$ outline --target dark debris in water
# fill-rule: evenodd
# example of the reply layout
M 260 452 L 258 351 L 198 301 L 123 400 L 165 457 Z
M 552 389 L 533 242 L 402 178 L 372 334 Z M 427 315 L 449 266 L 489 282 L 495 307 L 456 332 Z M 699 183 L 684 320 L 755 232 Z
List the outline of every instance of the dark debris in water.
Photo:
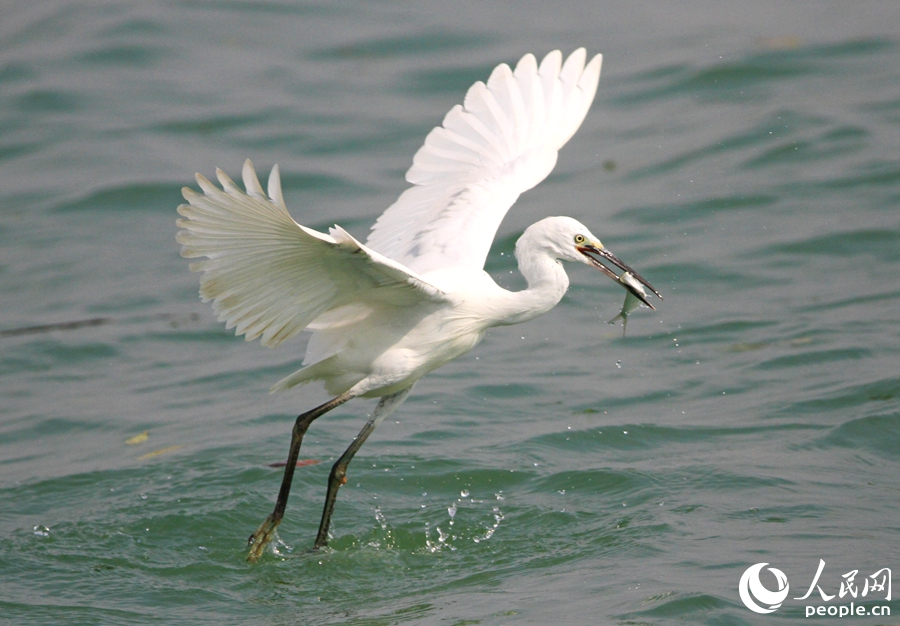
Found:
M 73 330 L 85 327 L 97 326 L 109 323 L 113 320 L 107 317 L 97 317 L 88 319 L 57 323 L 40 325 L 11 329 L 0 331 L 0 337 L 45 333 L 57 330 Z
M 296 461 L 296 467 L 302 467 L 306 466 L 313 465 L 320 463 L 322 461 L 315 459 L 304 459 Z M 277 462 L 268 464 L 268 467 L 277 468 L 281 468 L 287 465 L 286 461 Z
M 109 324 L 117 321 L 110 317 L 95 317 L 86 319 L 38 325 L 8 329 L 0 331 L 0 337 L 11 337 L 60 331 L 69 331 Z M 177 328 L 180 324 L 188 322 L 195 322 L 200 319 L 200 315 L 195 313 L 185 316 L 164 313 L 153 316 L 151 319 L 167 321 L 172 328 Z

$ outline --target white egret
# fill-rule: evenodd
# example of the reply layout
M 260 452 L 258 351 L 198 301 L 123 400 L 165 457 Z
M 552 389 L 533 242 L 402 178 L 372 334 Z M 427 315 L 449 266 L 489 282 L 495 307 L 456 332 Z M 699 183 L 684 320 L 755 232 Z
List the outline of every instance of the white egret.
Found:
M 337 225 L 324 234 L 297 224 L 286 211 L 277 165 L 271 171 L 266 195 L 249 160 L 243 165 L 244 192 L 219 169 L 220 189 L 198 174 L 196 179 L 204 194 L 185 188 L 177 239 L 185 257 L 208 257 L 191 265 L 191 270 L 202 272 L 200 293 L 230 329 L 272 348 L 304 330 L 312 332 L 302 368 L 273 385 L 274 392 L 312 381 L 322 381 L 333 399 L 297 417 L 281 487 L 274 510 L 251 537 L 248 561 L 258 560 L 283 517 L 303 435 L 314 419 L 355 397 L 381 398 L 365 426 L 332 468 L 315 547 L 325 546 L 337 490 L 345 482 L 348 463 L 377 425 L 406 398 L 418 378 L 471 350 L 491 327 L 521 323 L 545 313 L 561 300 L 570 283 L 560 261 L 584 262 L 618 281 L 619 276 L 600 261 L 625 271 L 657 294 L 646 280 L 608 251 L 586 227 L 570 217 L 548 217 L 525 229 L 514 250 L 528 288 L 514 293 L 499 287 L 482 268 L 501 220 L 520 194 L 542 181 L 554 168 L 558 151 L 579 128 L 595 96 L 601 67 L 600 54 L 587 63 L 585 49 L 577 49 L 563 63 L 560 51 L 550 52 L 539 65 L 533 55 L 525 55 L 513 70 L 501 63 L 485 83 L 477 82 L 426 138 L 405 178 L 412 185 L 377 219 L 365 245 Z M 648 306 L 644 293 L 619 282 Z

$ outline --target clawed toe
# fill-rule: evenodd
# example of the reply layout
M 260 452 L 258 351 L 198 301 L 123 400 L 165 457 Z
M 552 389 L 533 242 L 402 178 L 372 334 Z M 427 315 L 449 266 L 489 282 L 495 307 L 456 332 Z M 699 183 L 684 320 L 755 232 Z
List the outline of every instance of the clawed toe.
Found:
M 247 558 L 248 562 L 253 563 L 257 562 L 261 557 L 266 547 L 274 537 L 276 529 L 281 520 L 275 520 L 271 514 L 266 519 L 252 535 L 248 538 L 248 545 L 250 548 Z

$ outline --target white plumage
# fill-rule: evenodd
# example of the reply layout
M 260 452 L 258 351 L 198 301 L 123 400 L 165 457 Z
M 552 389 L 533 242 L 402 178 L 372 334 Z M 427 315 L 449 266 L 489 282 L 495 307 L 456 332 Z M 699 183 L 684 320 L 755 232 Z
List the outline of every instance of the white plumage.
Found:
M 443 120 L 443 125 L 432 130 L 415 156 L 406 177 L 412 186 L 376 221 L 366 245 L 420 273 L 456 265 L 482 269 L 499 224 L 519 195 L 543 181 L 555 165 L 559 149 L 570 139 L 584 119 L 596 93 L 603 57 L 597 54 L 585 68 L 585 49 L 578 49 L 563 64 L 560 51 L 548 53 L 538 68 L 534 55 L 524 55 L 513 72 L 505 63 L 495 68 L 486 84 L 477 81 L 467 92 L 463 106 L 454 106 Z
M 617 278 L 601 259 L 631 273 L 641 284 L 650 285 L 613 255 L 578 221 L 565 217 L 546 218 L 528 228 L 516 245 L 516 255 L 528 289 L 513 293 L 500 288 L 482 268 L 501 220 L 520 194 L 541 182 L 554 168 L 559 150 L 579 128 L 595 96 L 601 67 L 600 54 L 586 64 L 585 49 L 577 49 L 563 63 L 560 51 L 550 52 L 539 65 L 531 54 L 522 57 L 514 71 L 504 64 L 495 68 L 486 84 L 479 81 L 428 135 L 405 178 L 412 185 L 378 218 L 365 245 L 336 225 L 326 235 L 300 225 L 291 218 L 284 204 L 277 165 L 271 172 L 266 196 L 249 160 L 243 166 L 243 192 L 220 170 L 216 170 L 221 190 L 198 174 L 202 194 L 185 188 L 178 237 L 184 257 L 207 257 L 190 265 L 201 273 L 201 294 L 230 329 L 273 348 L 304 329 L 312 332 L 303 368 L 272 386 L 274 391 L 321 379 L 335 400 L 297 419 L 310 421 L 353 396 L 382 397 L 367 430 L 343 457 L 346 463 L 377 422 L 401 402 L 418 378 L 470 350 L 491 326 L 520 323 L 550 310 L 563 296 L 569 284 L 560 260 L 583 262 Z M 254 536 L 258 551 L 269 539 L 280 518 L 276 511 Z M 324 544 L 329 514 L 327 505 L 316 546 Z
M 362 245 L 337 225 L 327 235 L 299 225 L 289 215 L 282 199 L 278 167 L 273 168 L 269 181 L 269 199 L 264 195 L 251 163 L 247 161 L 242 169 L 246 195 L 219 169 L 216 174 L 224 190 L 219 189 L 198 173 L 197 180 L 205 196 L 184 188 L 184 197 L 191 204 L 179 206 L 179 213 L 189 219 L 177 221 L 185 229 L 177 234 L 184 257 L 209 257 L 191 264 L 191 271 L 202 271 L 201 291 L 204 301 L 212 301 L 220 320 L 250 340 L 260 338 L 262 345 L 274 347 L 302 330 L 324 313 L 350 303 L 388 303 L 408 305 L 424 300 L 441 301 L 444 294 L 399 264 Z
M 585 49 L 578 49 L 562 64 L 562 53 L 554 50 L 538 65 L 533 55 L 524 55 L 513 72 L 505 63 L 495 68 L 486 85 L 478 81 L 468 92 L 463 106 L 456 105 L 426 139 L 406 177 L 413 185 L 377 220 L 365 246 L 337 225 L 326 235 L 295 223 L 283 202 L 278 167 L 272 168 L 266 197 L 249 160 L 243 170 L 244 193 L 221 170 L 217 170 L 221 191 L 199 174 L 196 178 L 205 196 L 185 188 L 186 205 L 179 207 L 183 257 L 209 257 L 190 266 L 193 271 L 202 271 L 201 293 L 228 327 L 271 348 L 307 328 L 314 332 L 304 364 L 313 365 L 335 355 L 351 326 L 362 332 L 373 331 L 364 322 L 382 308 L 399 309 L 454 301 L 439 283 L 466 282 L 446 270 L 467 268 L 480 274 L 498 226 L 520 193 L 536 185 L 552 171 L 559 150 L 581 125 L 596 92 L 602 58 L 599 54 L 585 67 Z M 298 372 L 273 387 L 275 391 L 317 378 L 324 379 L 332 394 L 345 391 L 350 380 L 363 378 L 367 372 L 342 373 L 321 365 L 316 371 Z M 424 275 L 436 272 L 442 275 L 431 283 Z

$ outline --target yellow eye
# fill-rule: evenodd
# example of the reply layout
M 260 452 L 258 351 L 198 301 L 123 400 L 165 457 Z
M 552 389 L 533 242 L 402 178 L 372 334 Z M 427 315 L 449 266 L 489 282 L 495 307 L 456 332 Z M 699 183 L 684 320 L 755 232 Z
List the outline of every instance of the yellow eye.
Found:
M 574 240 L 575 244 L 584 244 L 586 240 L 586 239 L 583 235 L 579 234 L 575 235 Z

